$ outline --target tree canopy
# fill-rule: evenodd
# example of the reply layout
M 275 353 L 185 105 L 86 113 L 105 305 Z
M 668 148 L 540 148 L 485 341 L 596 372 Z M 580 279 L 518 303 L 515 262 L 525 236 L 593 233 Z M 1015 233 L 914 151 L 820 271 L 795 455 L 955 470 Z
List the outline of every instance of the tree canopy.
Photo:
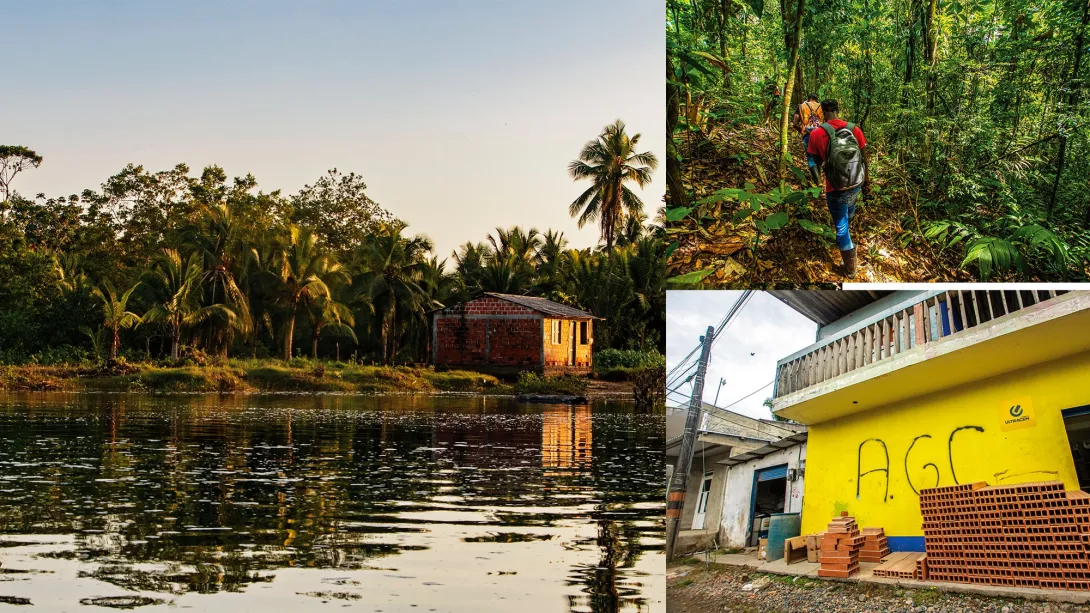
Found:
M 1085 281 L 1090 270 L 1090 98 L 1085 91 L 1090 74 L 1090 0 L 804 0 L 761 1 L 667 0 L 668 126 L 672 135 L 667 163 L 670 203 L 667 222 L 678 232 L 680 246 L 670 266 L 677 284 L 823 283 L 841 280 L 820 262 L 831 259 L 829 218 L 819 194 L 807 181 L 801 139 L 788 120 L 808 94 L 839 101 L 843 117 L 865 130 L 875 190 L 864 203 L 852 231 L 861 235 L 864 281 L 1002 280 Z
M 632 212 L 621 215 L 613 244 L 572 250 L 560 231 L 518 227 L 497 228 L 481 242 L 467 241 L 447 259 L 436 253 L 428 237 L 410 234 L 410 226 L 368 197 L 362 176 L 332 170 L 291 196 L 261 189 L 251 174 L 232 178 L 219 166 L 208 166 L 198 174 L 182 163 L 160 172 L 131 164 L 95 188 L 73 196 L 24 198 L 13 191 L 7 216 L 0 228 L 0 363 L 55 362 L 101 352 L 136 359 L 175 359 L 192 350 L 222 356 L 291 358 L 303 354 L 391 363 L 422 363 L 428 361 L 430 337 L 427 311 L 490 291 L 542 296 L 592 312 L 605 319 L 596 329 L 595 348 L 663 350 L 665 314 L 664 277 L 666 245 L 661 227 L 641 223 L 647 218 Z

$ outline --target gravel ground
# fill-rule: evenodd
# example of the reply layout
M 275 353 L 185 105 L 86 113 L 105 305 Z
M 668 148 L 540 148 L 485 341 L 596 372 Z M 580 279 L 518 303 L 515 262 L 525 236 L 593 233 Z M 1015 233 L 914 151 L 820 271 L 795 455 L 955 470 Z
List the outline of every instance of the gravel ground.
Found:
M 849 583 L 763 574 L 741 567 L 714 565 L 709 569 L 702 566 L 671 566 L 667 573 L 667 613 L 1090 613 L 1090 605 L 1025 601 L 949 593 L 930 589 L 910 590 L 882 585 Z M 744 590 L 746 583 L 760 588 Z

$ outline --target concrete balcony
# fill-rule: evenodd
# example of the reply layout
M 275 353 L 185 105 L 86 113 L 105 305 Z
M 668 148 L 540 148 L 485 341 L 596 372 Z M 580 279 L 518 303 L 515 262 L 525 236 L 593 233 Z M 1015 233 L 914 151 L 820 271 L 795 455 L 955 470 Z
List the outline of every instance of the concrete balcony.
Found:
M 1090 350 L 1090 292 L 961 290 L 923 292 L 859 322 L 838 335 L 826 339 L 778 362 L 772 412 L 804 424 L 813 424 L 857 413 L 901 400 L 927 394 L 1084 351 Z

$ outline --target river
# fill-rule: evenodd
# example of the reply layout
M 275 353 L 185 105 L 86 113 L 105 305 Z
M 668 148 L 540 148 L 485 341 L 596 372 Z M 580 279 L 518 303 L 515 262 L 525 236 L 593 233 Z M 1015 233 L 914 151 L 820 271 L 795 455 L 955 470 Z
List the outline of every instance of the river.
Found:
M 22 610 L 93 611 L 104 605 L 139 606 L 138 610 L 261 611 L 359 610 L 363 611 L 544 612 L 664 611 L 664 415 L 641 413 L 626 403 L 598 402 L 588 407 L 520 404 L 509 398 L 462 396 L 391 396 L 27 394 L 0 394 L 0 604 L 31 603 Z

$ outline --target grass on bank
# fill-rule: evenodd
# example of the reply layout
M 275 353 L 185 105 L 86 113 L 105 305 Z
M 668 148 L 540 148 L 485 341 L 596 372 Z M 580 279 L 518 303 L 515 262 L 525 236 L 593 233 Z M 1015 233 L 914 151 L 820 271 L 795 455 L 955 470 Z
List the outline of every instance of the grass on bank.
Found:
M 320 362 L 296 359 L 288 363 L 269 360 L 231 360 L 221 365 L 165 365 L 152 363 L 124 364 L 109 371 L 99 367 L 75 366 L 0 366 L 0 389 L 12 391 L 73 391 L 82 390 L 132 392 L 252 392 L 267 391 L 364 393 L 387 392 L 466 392 L 513 393 L 513 387 L 503 384 L 495 377 L 471 371 L 455 371 L 437 372 L 425 367 L 359 365 L 341 362 Z

